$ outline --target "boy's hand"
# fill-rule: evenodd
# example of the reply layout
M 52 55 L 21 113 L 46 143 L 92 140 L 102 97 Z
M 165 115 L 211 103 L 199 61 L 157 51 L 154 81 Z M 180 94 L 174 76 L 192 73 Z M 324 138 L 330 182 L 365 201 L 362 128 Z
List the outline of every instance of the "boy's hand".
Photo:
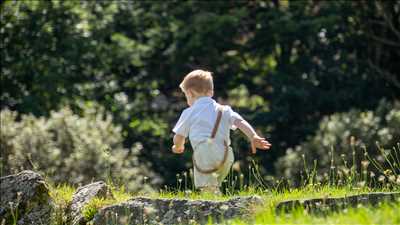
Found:
M 184 151 L 185 137 L 181 135 L 177 134 L 175 134 L 173 138 L 173 141 L 172 152 L 178 154 L 182 154 Z
M 184 146 L 178 147 L 175 145 L 173 145 L 172 148 L 172 152 L 178 154 L 182 154 L 184 151 Z
M 254 135 L 251 141 L 252 153 L 255 154 L 257 148 L 264 150 L 266 150 L 270 149 L 271 145 L 265 138 L 262 138 L 257 135 Z

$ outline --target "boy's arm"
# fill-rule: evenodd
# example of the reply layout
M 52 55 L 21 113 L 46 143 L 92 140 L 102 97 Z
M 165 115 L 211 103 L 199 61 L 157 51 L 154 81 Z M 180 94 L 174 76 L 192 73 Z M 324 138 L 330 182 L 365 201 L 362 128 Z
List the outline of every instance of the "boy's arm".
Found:
M 173 141 L 174 145 L 172 147 L 172 151 L 175 153 L 180 154 L 184 152 L 184 149 L 185 137 L 181 135 L 177 134 L 175 134 L 173 138 Z
M 249 139 L 251 141 L 252 153 L 255 154 L 256 152 L 256 148 L 259 148 L 265 150 L 269 149 L 271 146 L 271 144 L 263 138 L 257 135 L 257 134 L 253 128 L 246 120 L 242 119 L 237 119 L 234 121 L 234 125 L 240 129 Z

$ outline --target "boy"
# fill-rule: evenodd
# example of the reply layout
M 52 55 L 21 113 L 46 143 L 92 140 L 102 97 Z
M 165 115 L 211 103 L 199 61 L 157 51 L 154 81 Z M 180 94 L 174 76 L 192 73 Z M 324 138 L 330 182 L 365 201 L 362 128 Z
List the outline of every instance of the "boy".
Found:
M 189 139 L 193 148 L 194 180 L 195 187 L 203 191 L 215 193 L 220 193 L 219 188 L 222 182 L 228 174 L 234 160 L 232 149 L 230 146 L 230 129 L 234 129 L 238 128 L 248 137 L 251 143 L 252 153 L 258 148 L 266 150 L 270 148 L 271 144 L 263 138 L 257 135 L 251 125 L 242 118 L 239 114 L 235 112 L 228 106 L 222 106 L 212 99 L 213 93 L 213 79 L 210 72 L 201 70 L 194 70 L 185 76 L 180 86 L 185 95 L 189 107 L 183 111 L 176 125 L 173 129 L 174 134 L 172 150 L 175 153 L 180 154 L 184 152 L 184 148 L 185 138 L 189 136 Z

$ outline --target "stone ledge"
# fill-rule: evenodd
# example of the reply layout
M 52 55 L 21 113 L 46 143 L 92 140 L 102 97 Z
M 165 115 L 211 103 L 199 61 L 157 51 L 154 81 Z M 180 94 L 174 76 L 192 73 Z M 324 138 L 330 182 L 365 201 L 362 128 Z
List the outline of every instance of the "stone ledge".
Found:
M 333 198 L 319 198 L 299 200 L 293 200 L 280 202 L 276 207 L 276 213 L 287 213 L 299 207 L 303 208 L 307 211 L 311 213 L 324 213 L 341 210 L 346 208 L 363 206 L 372 205 L 377 205 L 383 202 L 391 202 L 400 201 L 400 192 L 378 192 L 374 193 L 370 193 L 353 195 L 343 197 Z
M 50 224 L 51 213 L 54 211 L 54 204 L 50 196 L 48 187 L 43 177 L 39 174 L 28 170 L 26 170 L 19 173 L 2 177 L 0 177 L 0 223 L 10 224 L 15 223 L 20 225 L 25 224 Z M 16 220 L 11 215 L 18 211 L 18 214 Z
M 112 194 L 110 189 L 104 181 L 98 181 L 78 188 L 74 194 L 70 205 L 68 211 L 68 222 L 72 225 L 81 225 L 86 224 L 86 220 L 82 214 L 82 210 L 90 201 L 92 199 L 96 197 L 103 198 L 114 198 Z
M 126 202 L 102 208 L 94 217 L 92 224 L 100 225 L 113 224 L 189 224 L 194 222 L 198 224 L 206 223 L 210 218 L 217 222 L 238 217 L 246 217 L 250 215 L 254 209 L 254 205 L 261 205 L 263 202 L 261 197 L 255 196 L 249 197 L 239 197 L 224 201 L 191 200 L 183 199 L 154 199 L 141 197 L 132 199 Z

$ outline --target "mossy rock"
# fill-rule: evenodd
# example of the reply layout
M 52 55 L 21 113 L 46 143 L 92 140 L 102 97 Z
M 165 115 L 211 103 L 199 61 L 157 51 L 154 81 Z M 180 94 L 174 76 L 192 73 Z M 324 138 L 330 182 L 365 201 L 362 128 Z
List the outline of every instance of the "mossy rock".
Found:
M 1 198 L 0 203 L 0 223 L 11 224 L 15 222 L 18 224 L 49 224 L 51 219 L 51 215 L 54 209 L 54 205 L 49 193 L 49 189 L 42 176 L 40 174 L 27 170 L 16 174 L 5 176 L 0 178 L 0 194 Z

